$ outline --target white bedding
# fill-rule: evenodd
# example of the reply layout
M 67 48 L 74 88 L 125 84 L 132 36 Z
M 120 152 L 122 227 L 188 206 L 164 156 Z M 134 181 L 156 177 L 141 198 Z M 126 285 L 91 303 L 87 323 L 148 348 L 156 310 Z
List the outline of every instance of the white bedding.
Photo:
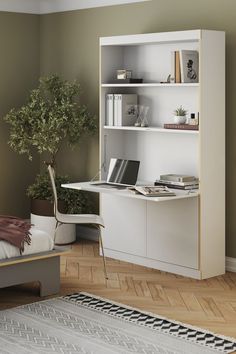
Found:
M 23 254 L 21 255 L 26 255 L 43 252 L 48 251 L 53 249 L 54 245 L 53 241 L 49 234 L 45 232 L 34 227 L 31 227 L 31 243 L 30 245 L 26 244 L 25 243 L 25 248 Z M 10 244 L 5 241 L 0 241 L 0 259 L 4 259 L 11 258 L 19 256 L 21 256 L 18 248 Z

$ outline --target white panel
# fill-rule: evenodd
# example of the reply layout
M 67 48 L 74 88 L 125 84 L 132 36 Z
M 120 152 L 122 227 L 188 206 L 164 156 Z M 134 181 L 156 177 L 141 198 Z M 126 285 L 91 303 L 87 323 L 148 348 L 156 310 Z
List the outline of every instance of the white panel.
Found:
M 225 33 L 216 31 L 202 31 L 202 35 L 200 55 L 200 79 L 201 83 L 200 98 L 201 103 L 200 122 L 200 168 L 201 190 L 201 265 L 203 278 L 223 274 L 225 270 Z
M 147 203 L 147 256 L 153 259 L 181 266 L 198 269 L 198 201 L 196 197 L 195 199 L 187 200 L 171 201 L 159 204 L 151 202 Z
M 110 249 L 116 250 L 131 254 L 142 256 L 146 256 L 146 202 L 141 200 L 134 200 L 129 198 L 115 197 L 108 194 L 103 194 L 101 197 L 101 214 L 104 219 L 105 227 L 103 233 L 104 247 Z

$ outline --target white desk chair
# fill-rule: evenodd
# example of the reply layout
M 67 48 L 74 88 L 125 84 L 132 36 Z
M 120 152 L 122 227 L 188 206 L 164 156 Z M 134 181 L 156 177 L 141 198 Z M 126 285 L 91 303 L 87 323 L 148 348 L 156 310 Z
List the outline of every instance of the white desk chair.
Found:
M 54 170 L 50 164 L 48 164 L 48 169 L 52 187 L 53 191 L 54 201 L 54 215 L 56 219 L 56 225 L 54 235 L 54 241 L 55 243 L 56 234 L 58 227 L 63 224 L 93 224 L 98 228 L 99 232 L 99 244 L 101 247 L 103 259 L 105 277 L 108 279 L 106 268 L 106 262 L 105 258 L 103 245 L 101 233 L 101 227 L 104 227 L 104 223 L 102 217 L 98 215 L 94 214 L 64 214 L 59 212 L 58 209 L 58 205 L 57 192 L 54 178 L 55 174 Z

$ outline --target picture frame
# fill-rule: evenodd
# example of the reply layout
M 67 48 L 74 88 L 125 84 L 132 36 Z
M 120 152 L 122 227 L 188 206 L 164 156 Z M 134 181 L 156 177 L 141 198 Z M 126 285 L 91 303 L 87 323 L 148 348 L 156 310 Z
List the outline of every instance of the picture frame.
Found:
M 194 50 L 181 50 L 180 53 L 180 62 L 181 78 L 181 82 L 184 83 L 198 83 L 199 81 L 199 55 L 198 51 Z

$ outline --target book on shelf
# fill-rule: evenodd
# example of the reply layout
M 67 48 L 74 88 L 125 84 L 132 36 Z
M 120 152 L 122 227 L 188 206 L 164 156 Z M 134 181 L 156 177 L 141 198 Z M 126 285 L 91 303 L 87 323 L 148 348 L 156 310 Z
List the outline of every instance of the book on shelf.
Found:
M 167 129 L 171 129 L 188 130 L 199 130 L 199 126 L 198 125 L 182 124 L 178 124 L 166 123 L 165 125 L 164 123 L 164 128 Z
M 180 55 L 179 51 L 175 51 L 175 83 L 181 83 L 181 77 L 180 62 Z
M 165 186 L 172 189 L 190 190 L 195 189 L 199 189 L 199 183 L 195 183 L 189 184 L 188 183 L 168 182 L 161 180 L 157 180 L 156 182 L 155 180 L 155 185 L 158 186 Z
M 141 194 L 148 197 L 161 197 L 172 196 L 176 196 L 176 194 L 172 191 L 170 191 L 168 187 L 164 186 L 134 186 L 127 188 L 131 191 L 137 194 Z
M 114 95 L 112 94 L 107 94 L 106 97 L 106 115 L 105 124 L 108 126 L 113 126 L 114 124 L 114 103 L 113 105 Z
M 179 51 L 172 51 L 171 54 L 171 81 L 175 83 L 181 83 L 181 78 L 180 61 L 180 55 Z
M 195 83 L 199 82 L 199 56 L 198 51 L 194 50 L 180 50 L 180 62 L 181 78 L 181 82 L 184 83 Z
M 114 125 L 117 126 L 133 126 L 136 120 L 137 115 L 135 106 L 137 105 L 137 94 L 114 94 Z
M 182 183 L 189 183 L 198 182 L 198 180 L 195 176 L 182 174 L 162 174 L 164 175 L 160 175 L 160 180 L 163 181 Z

